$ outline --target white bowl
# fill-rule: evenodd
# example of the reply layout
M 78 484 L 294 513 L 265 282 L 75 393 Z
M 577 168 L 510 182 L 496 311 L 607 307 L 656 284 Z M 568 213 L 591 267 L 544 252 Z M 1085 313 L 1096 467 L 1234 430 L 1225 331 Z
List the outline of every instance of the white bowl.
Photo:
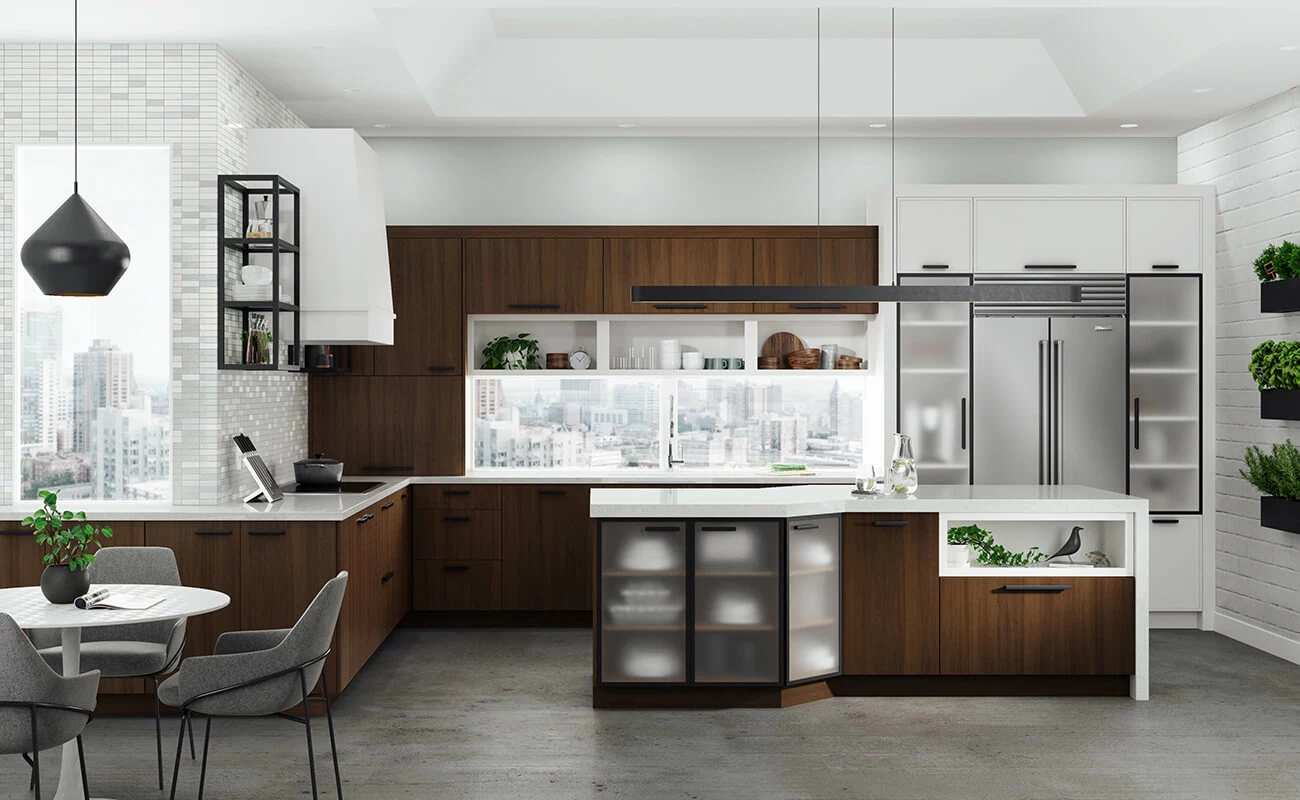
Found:
M 240 273 L 243 284 L 253 286 L 266 286 L 271 284 L 273 274 L 271 269 L 265 266 L 249 264 L 242 267 Z

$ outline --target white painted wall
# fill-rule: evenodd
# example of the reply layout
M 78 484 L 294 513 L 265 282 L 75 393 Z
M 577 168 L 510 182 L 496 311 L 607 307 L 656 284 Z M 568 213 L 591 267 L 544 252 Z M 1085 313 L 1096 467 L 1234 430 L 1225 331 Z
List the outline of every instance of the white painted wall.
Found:
M 1257 387 L 1248 372 L 1249 352 L 1264 339 L 1300 339 L 1300 315 L 1262 314 L 1259 309 L 1259 285 L 1251 267 L 1254 259 L 1267 243 L 1300 238 L 1300 89 L 1295 89 L 1178 137 L 1178 182 L 1215 185 L 1218 193 L 1216 231 L 1218 311 L 1217 350 L 1216 544 L 1217 557 L 1215 630 L 1300 664 L 1300 536 L 1259 526 L 1258 492 L 1239 476 L 1246 447 L 1300 439 L 1300 430 L 1295 423 L 1260 419 Z
M 388 224 L 814 224 L 817 220 L 817 141 L 811 138 L 696 138 L 619 136 L 582 138 L 421 138 L 375 137 L 367 140 L 379 155 Z M 1090 138 L 900 138 L 895 141 L 894 178 L 895 183 L 1176 183 L 1175 141 L 1163 138 L 1094 137 Z M 867 192 L 891 181 L 890 139 L 884 138 L 822 138 L 822 224 L 864 224 Z

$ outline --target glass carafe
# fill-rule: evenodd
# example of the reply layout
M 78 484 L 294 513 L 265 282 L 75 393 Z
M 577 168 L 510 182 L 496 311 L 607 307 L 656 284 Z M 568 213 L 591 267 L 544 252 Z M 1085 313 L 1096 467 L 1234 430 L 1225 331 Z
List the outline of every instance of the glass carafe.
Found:
M 910 436 L 896 432 L 894 436 L 894 449 L 890 469 L 890 482 L 893 493 L 913 495 L 918 487 L 918 479 Z

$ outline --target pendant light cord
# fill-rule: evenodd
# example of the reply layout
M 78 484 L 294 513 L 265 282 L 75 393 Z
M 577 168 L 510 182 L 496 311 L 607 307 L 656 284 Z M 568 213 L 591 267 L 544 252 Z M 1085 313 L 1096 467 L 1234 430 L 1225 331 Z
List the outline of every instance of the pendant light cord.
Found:
M 816 53 L 817 57 L 816 72 L 816 164 L 817 171 L 816 182 L 816 208 L 817 242 L 816 254 L 817 262 L 817 284 L 821 286 L 822 270 L 822 243 L 821 220 L 821 204 L 822 200 L 821 185 L 822 170 L 821 165 L 822 152 L 821 129 L 821 9 L 820 5 L 817 9 L 817 32 Z
M 73 195 L 79 194 L 79 0 L 74 0 L 74 184 Z

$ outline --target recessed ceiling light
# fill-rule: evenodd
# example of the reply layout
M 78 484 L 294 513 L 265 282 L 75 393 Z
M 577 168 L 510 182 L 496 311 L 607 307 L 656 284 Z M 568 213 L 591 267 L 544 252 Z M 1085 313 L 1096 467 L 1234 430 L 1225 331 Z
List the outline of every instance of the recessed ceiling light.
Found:
M 1300 45 L 1293 44 L 1289 44 L 1280 47 L 1279 49 L 1283 52 L 1292 52 L 1300 50 Z
M 1129 129 L 1138 127 L 1138 123 L 1123 123 L 1119 125 L 1120 128 Z
M 628 123 L 619 123 L 616 127 L 623 129 L 627 129 L 634 128 L 636 124 Z
M 871 128 L 876 129 L 887 128 L 887 123 L 870 123 L 868 127 Z
M 385 123 L 375 123 L 372 127 L 379 128 L 391 128 L 391 124 Z
M 319 45 L 314 45 L 311 49 L 318 51 L 323 51 L 327 49 L 325 46 Z
M 343 90 L 347 93 L 354 94 L 361 93 L 362 90 L 359 88 L 346 88 Z
M 245 127 L 243 123 L 237 122 L 232 121 L 225 124 L 226 128 L 237 129 L 242 129 Z
M 1212 92 L 1214 90 L 1210 87 L 1200 87 L 1192 90 L 1193 93 L 1200 94 L 1204 94 Z

